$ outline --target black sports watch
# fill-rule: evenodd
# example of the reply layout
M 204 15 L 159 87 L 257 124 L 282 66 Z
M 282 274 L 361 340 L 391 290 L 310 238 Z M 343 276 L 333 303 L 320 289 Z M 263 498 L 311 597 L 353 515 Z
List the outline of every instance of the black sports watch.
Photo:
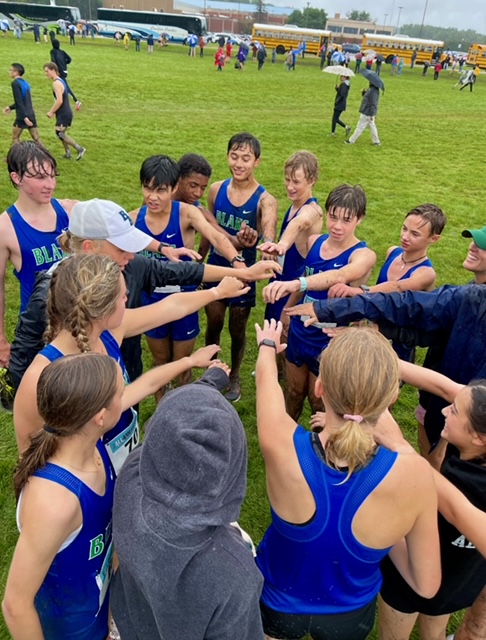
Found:
M 162 249 L 165 248 L 170 247 L 172 246 L 168 243 L 164 242 L 160 242 L 157 249 L 158 253 L 162 253 Z
M 275 342 L 273 340 L 265 338 L 259 342 L 258 347 L 259 348 L 263 346 L 267 346 L 272 347 L 277 351 L 277 346 Z
M 230 263 L 233 267 L 234 263 L 235 262 L 245 263 L 245 259 L 244 257 L 240 255 L 236 255 L 231 259 Z

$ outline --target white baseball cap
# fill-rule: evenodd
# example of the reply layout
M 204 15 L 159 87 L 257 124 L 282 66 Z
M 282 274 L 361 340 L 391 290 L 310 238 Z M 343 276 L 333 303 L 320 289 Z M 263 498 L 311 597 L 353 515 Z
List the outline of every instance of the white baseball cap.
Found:
M 136 228 L 128 214 L 122 207 L 111 201 L 96 198 L 91 200 L 79 202 L 73 206 L 69 219 L 69 231 L 74 235 L 82 239 L 105 240 L 124 251 L 136 253 L 144 249 L 153 241 L 152 237 Z

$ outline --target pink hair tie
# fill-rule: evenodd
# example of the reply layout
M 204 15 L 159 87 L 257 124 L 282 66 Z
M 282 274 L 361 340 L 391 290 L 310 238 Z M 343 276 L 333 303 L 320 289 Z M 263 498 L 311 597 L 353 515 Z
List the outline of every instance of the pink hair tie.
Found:
M 350 420 L 355 422 L 359 424 L 360 423 L 363 421 L 363 417 L 360 415 L 344 414 L 343 417 L 346 420 Z

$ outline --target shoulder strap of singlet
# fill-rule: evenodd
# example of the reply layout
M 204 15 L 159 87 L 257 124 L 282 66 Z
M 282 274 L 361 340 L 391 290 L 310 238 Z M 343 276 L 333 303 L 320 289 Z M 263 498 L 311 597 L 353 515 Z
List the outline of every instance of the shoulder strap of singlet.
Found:
M 82 481 L 64 468 L 52 463 L 47 463 L 44 468 L 39 469 L 31 475 L 55 482 L 66 488 L 74 494 L 79 497 L 83 485 Z
M 58 216 L 61 215 L 67 216 L 67 212 L 57 199 L 52 198 L 51 200 L 51 204 L 55 211 Z
M 137 215 L 136 222 L 137 223 L 140 221 L 145 219 L 147 209 L 147 205 L 142 205 L 144 206 L 141 206 Z
M 51 362 L 64 357 L 64 354 L 52 344 L 47 344 L 39 353 L 45 357 Z
M 20 214 L 18 210 L 13 203 L 6 211 L 12 221 L 14 216 L 19 216 Z

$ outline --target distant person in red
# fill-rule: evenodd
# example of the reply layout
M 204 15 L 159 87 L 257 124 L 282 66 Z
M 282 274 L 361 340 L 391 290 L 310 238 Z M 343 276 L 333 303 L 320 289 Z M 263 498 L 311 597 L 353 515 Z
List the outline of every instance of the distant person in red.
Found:
M 440 61 L 437 61 L 435 65 L 434 66 L 434 80 L 437 80 L 442 69 L 442 65 Z
M 226 58 L 227 63 L 229 63 L 231 59 L 232 51 L 232 45 L 229 39 L 228 40 L 226 43 Z
M 204 48 L 206 44 L 205 38 L 202 34 L 199 39 L 200 57 L 203 57 L 204 55 Z
M 225 63 L 225 55 L 224 51 L 222 47 L 219 47 L 219 48 L 215 54 L 215 64 L 217 67 L 217 71 L 222 71 L 223 68 Z

